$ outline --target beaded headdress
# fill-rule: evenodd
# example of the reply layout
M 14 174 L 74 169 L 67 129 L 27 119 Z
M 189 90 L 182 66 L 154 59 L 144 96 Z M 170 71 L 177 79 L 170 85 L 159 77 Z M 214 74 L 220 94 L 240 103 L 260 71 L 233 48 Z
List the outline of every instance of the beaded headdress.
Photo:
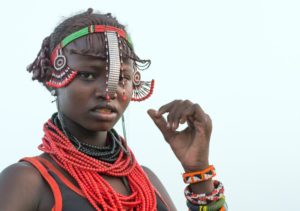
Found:
M 67 59 L 64 55 L 62 49 L 75 40 L 81 37 L 86 36 L 93 33 L 104 33 L 105 37 L 106 61 L 107 80 L 106 81 L 106 99 L 108 100 L 115 95 L 119 82 L 120 74 L 123 79 L 123 71 L 122 67 L 123 59 L 121 42 L 121 38 L 125 39 L 132 46 L 128 34 L 123 30 L 116 27 L 103 25 L 92 25 L 83 28 L 69 35 L 62 40 L 54 49 L 51 54 L 50 60 L 54 68 L 48 81 L 46 82 L 47 86 L 54 88 L 61 88 L 66 86 L 75 78 L 77 74 L 77 70 L 72 69 L 68 66 Z M 154 80 L 150 81 L 141 81 L 141 75 L 136 65 L 134 65 L 133 82 L 133 95 L 131 99 L 133 101 L 141 101 L 146 99 L 151 96 L 154 86 Z M 123 92 L 123 97 L 125 97 L 125 92 Z

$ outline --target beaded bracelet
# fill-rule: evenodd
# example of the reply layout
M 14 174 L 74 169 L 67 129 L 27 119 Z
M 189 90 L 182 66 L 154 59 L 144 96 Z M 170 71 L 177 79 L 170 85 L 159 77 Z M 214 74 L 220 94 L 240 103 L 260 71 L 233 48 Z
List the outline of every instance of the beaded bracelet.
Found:
M 186 173 L 183 174 L 183 179 L 185 183 L 190 184 L 196 183 L 208 180 L 215 176 L 216 174 L 216 173 L 215 169 L 213 165 L 210 165 L 209 167 L 201 171 Z
M 187 186 L 184 191 L 185 196 L 187 200 L 191 203 L 195 205 L 206 205 L 212 202 L 218 201 L 220 198 L 224 197 L 224 187 L 220 181 L 215 180 L 213 181 L 214 185 L 214 189 L 211 193 L 207 194 L 204 193 L 200 194 L 196 194 L 190 191 L 190 186 Z
M 224 203 L 225 205 L 225 198 L 224 196 L 222 197 L 217 201 L 211 203 L 207 205 L 199 205 L 201 206 L 195 205 L 193 204 L 188 201 L 187 200 L 187 205 L 190 211 L 219 211 L 223 206 L 225 210 Z

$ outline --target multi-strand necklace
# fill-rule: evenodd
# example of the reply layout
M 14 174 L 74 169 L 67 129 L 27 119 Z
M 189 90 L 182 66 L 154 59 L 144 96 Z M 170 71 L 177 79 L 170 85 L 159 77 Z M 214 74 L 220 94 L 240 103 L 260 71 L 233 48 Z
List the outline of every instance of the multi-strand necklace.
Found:
M 124 147 L 120 137 L 114 129 L 111 129 L 108 133 L 107 141 L 107 145 L 103 146 L 98 146 L 89 144 L 84 142 L 80 142 L 76 137 L 72 135 L 64 125 L 61 118 L 58 114 L 54 114 L 52 117 L 52 121 L 69 139 L 77 149 L 78 150 L 83 153 L 89 156 L 99 160 L 111 163 L 115 162 L 120 152 L 120 150 L 122 150 L 127 154 L 129 153 L 128 152 L 125 147 Z
M 83 148 L 84 145 L 78 145 L 74 144 L 70 137 L 69 137 L 50 119 L 44 126 L 44 130 L 45 134 L 42 143 L 39 147 L 39 149 L 49 154 L 57 164 L 61 166 L 65 170 L 75 179 L 85 196 L 94 208 L 98 211 L 102 210 L 107 211 L 125 210 L 150 211 L 156 210 L 156 202 L 154 189 L 149 180 L 136 160 L 133 154 L 129 148 L 127 148 L 128 154 L 121 150 L 121 146 L 114 162 L 107 162 L 93 157 L 77 149 L 78 147 Z M 126 177 L 131 191 L 131 194 L 127 196 L 116 192 L 104 178 L 100 175 L 106 175 L 114 177 Z M 118 142 L 115 142 L 115 149 L 117 148 Z M 113 139 L 110 133 L 110 141 Z M 111 142 L 110 144 L 112 149 L 113 145 Z

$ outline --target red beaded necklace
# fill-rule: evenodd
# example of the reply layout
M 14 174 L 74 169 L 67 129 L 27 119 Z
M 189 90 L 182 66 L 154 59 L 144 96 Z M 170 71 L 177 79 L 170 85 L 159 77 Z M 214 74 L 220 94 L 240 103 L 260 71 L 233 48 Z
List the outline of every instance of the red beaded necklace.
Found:
M 128 156 L 121 150 L 118 159 L 113 164 L 97 160 L 84 154 L 76 149 L 68 138 L 61 132 L 59 128 L 54 125 L 50 119 L 44 126 L 45 134 L 39 147 L 39 149 L 49 154 L 55 162 L 70 174 L 77 182 L 85 196 L 94 208 L 98 211 L 102 210 L 107 211 L 125 210 L 150 211 L 156 210 L 156 204 L 155 191 L 148 178 L 143 171 L 141 167 L 137 162 L 131 150 L 129 148 L 130 156 Z M 100 175 L 105 175 L 119 177 L 126 177 L 128 181 L 131 192 L 130 196 L 125 196 L 115 191 L 106 180 L 105 181 Z

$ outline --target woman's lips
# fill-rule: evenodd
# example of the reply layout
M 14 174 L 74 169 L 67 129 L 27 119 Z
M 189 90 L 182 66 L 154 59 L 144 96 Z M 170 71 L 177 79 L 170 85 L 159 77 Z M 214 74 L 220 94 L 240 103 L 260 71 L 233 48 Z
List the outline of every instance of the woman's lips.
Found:
M 100 109 L 95 109 L 91 111 L 91 114 L 96 118 L 102 121 L 111 121 L 115 120 L 115 119 L 117 116 L 116 112 L 114 112 L 111 110 L 107 108 L 98 108 Z
M 112 113 L 112 111 L 110 109 L 106 108 L 102 108 L 100 109 L 95 109 L 95 112 L 98 112 L 108 114 Z

